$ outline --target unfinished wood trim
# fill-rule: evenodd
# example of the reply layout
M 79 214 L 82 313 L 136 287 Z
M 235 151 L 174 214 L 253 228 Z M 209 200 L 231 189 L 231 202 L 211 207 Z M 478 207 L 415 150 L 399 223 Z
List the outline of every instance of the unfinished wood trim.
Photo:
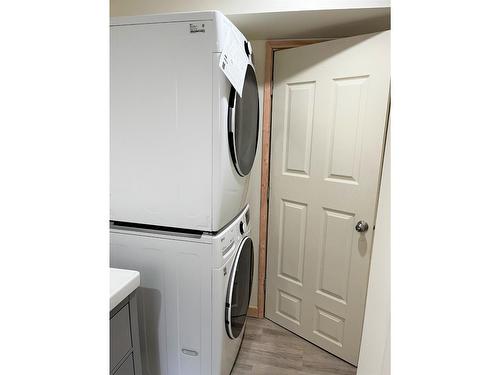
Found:
M 266 44 L 265 71 L 263 102 L 262 138 L 261 175 L 260 213 L 259 226 L 259 253 L 258 276 L 258 297 L 257 306 L 259 319 L 264 317 L 265 289 L 266 258 L 267 236 L 268 202 L 269 163 L 271 107 L 271 87 L 273 63 L 273 47 L 269 40 Z
M 274 52 L 277 50 L 303 46 L 324 41 L 326 40 L 274 40 L 266 42 L 265 71 L 263 101 L 262 138 L 261 179 L 260 209 L 259 230 L 259 253 L 258 276 L 257 317 L 264 318 L 265 304 L 265 282 L 267 255 L 267 238 L 268 216 L 269 167 L 270 155 L 270 140 L 271 126 L 272 104 L 272 87 Z
M 258 315 L 258 308 L 256 307 L 249 307 L 247 312 L 247 316 L 256 318 L 260 317 Z

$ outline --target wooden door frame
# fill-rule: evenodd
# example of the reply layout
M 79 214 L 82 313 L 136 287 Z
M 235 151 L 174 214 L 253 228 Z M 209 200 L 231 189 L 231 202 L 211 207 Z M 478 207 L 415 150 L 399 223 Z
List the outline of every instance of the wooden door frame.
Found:
M 265 306 L 265 283 L 267 256 L 268 202 L 270 158 L 270 151 L 271 147 L 270 143 L 272 112 L 272 89 L 274 58 L 275 51 L 307 45 L 325 41 L 330 39 L 309 39 L 305 40 L 271 40 L 266 42 L 265 71 L 263 99 L 262 140 L 261 169 L 259 236 L 258 284 L 257 309 L 253 309 L 249 310 L 249 315 L 260 318 L 264 318 Z

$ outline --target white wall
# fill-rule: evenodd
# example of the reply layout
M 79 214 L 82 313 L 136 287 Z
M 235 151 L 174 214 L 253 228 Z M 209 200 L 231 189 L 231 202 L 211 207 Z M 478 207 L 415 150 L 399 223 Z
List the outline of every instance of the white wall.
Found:
M 171 12 L 178 12 L 208 10 L 219 10 L 227 15 L 235 14 L 274 12 L 306 10 L 343 9 L 390 7 L 390 1 L 384 0 L 279 0 L 183 0 L 110 0 L 110 10 L 111 16 L 132 15 Z
M 363 331 L 357 375 L 390 375 L 390 369 L 390 127 L 389 127 L 383 165 L 375 232 L 372 253 Z

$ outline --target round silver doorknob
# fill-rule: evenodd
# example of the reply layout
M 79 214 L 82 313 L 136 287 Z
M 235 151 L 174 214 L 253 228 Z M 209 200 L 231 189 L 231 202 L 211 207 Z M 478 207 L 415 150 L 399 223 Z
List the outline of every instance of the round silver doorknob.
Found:
M 369 229 L 368 223 L 362 220 L 358 222 L 355 227 L 356 231 L 361 232 L 359 233 L 365 232 Z

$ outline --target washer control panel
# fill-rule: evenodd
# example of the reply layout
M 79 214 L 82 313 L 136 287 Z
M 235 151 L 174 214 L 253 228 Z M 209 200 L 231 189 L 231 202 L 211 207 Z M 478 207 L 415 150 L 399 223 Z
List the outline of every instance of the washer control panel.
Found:
M 231 249 L 234 245 L 237 239 L 235 238 L 234 227 L 233 230 L 229 231 L 225 234 L 222 236 L 220 241 L 221 243 L 222 255 L 224 256 L 227 252 L 231 250 Z
M 223 256 L 228 252 L 241 240 L 248 231 L 248 220 L 249 216 L 247 207 L 234 222 L 227 228 L 221 233 L 219 240 L 221 252 Z

